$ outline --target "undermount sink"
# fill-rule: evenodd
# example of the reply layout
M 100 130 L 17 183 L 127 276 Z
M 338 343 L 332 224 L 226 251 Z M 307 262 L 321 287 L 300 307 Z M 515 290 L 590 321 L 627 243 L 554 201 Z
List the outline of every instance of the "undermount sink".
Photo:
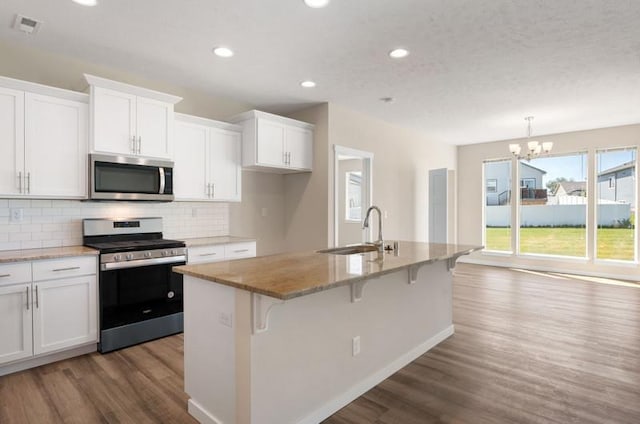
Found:
M 378 251 L 378 249 L 375 245 L 367 244 L 360 244 L 358 245 L 353 245 L 341 247 L 319 250 L 318 253 L 322 253 L 342 255 L 347 255 Z

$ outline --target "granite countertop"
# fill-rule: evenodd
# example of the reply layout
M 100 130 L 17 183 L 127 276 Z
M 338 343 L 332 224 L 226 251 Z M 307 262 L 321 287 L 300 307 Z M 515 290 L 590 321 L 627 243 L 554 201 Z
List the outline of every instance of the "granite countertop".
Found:
M 97 256 L 100 252 L 94 249 L 82 246 L 71 246 L 67 247 L 46 248 L 32 249 L 15 250 L 5 251 L 0 251 L 0 263 L 6 263 L 26 261 L 63 258 L 63 257 L 82 256 Z
M 174 271 L 191 276 L 280 299 L 289 299 L 314 293 L 407 268 L 412 265 L 425 264 L 448 259 L 454 259 L 482 248 L 481 246 L 408 242 L 400 242 L 398 252 L 392 251 L 381 254 L 376 252 L 348 255 L 339 255 L 314 252 L 287 253 L 239 260 L 173 267 Z
M 209 237 L 186 239 L 182 239 L 185 243 L 187 247 L 192 247 L 209 245 L 224 244 L 236 243 L 243 242 L 255 242 L 256 240 L 252 238 L 232 236 L 212 236 L 214 237 Z

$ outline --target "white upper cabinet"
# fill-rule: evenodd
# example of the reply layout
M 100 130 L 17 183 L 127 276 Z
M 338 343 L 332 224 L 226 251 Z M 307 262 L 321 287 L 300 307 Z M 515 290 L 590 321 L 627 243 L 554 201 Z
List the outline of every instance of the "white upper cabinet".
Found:
M 167 159 L 173 159 L 173 142 L 174 104 L 183 99 L 179 97 L 90 75 L 85 74 L 86 79 L 90 85 L 91 103 L 91 152 L 98 152 Z
M 176 113 L 175 131 L 176 141 L 174 167 L 174 192 L 176 200 L 207 201 L 241 201 L 241 128 L 231 124 Z
M 252 169 L 283 173 L 302 172 L 312 171 L 313 157 L 313 125 L 292 119 L 255 110 L 233 117 L 230 121 L 241 125 L 243 129 L 243 166 Z
M 5 78 L 0 78 L 0 148 L 3 153 L 0 157 L 0 196 L 13 197 L 58 198 L 87 198 L 87 187 L 88 95 Z

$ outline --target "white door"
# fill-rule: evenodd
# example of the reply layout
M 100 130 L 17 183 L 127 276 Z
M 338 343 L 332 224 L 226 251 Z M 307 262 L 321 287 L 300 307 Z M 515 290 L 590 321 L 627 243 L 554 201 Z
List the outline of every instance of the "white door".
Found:
M 0 195 L 15 195 L 19 194 L 23 184 L 24 158 L 24 92 L 13 90 L 0 87 Z
M 94 151 L 127 154 L 134 154 L 135 150 L 135 145 L 134 141 L 136 121 L 136 96 L 129 94 L 98 87 L 92 87 L 94 108 L 93 113 L 93 125 Z
M 173 105 L 167 104 L 156 100 L 137 97 L 137 121 L 138 153 L 144 156 L 171 159 L 173 155 L 172 136 L 173 138 Z
M 214 184 L 213 191 L 214 200 L 241 201 L 241 134 L 236 132 L 221 130 L 212 128 L 210 134 L 210 180 Z
M 174 195 L 177 200 L 204 200 L 209 199 L 207 167 L 208 156 L 206 155 L 209 133 L 209 129 L 204 126 L 176 121 L 175 126 L 176 141 L 174 165 Z
M 60 280 L 46 281 L 34 283 L 34 323 L 33 327 L 34 339 L 34 353 L 39 354 L 86 343 L 97 341 L 96 292 L 96 275 L 91 275 Z
M 87 197 L 87 166 L 88 108 L 87 104 L 38 94 L 25 93 L 25 166 L 27 194 L 40 196 L 73 197 Z
M 294 127 L 286 127 L 286 150 L 289 154 L 289 166 L 293 168 L 304 169 L 312 169 L 312 160 L 313 136 L 311 131 L 306 129 Z
M 284 154 L 284 147 L 285 129 L 282 124 L 272 122 L 262 119 L 258 119 L 257 126 L 257 164 L 262 165 L 281 167 L 285 167 Z
M 30 298 L 31 283 L 0 287 L 0 364 L 31 356 L 33 355 L 32 344 L 32 306 L 29 304 Z

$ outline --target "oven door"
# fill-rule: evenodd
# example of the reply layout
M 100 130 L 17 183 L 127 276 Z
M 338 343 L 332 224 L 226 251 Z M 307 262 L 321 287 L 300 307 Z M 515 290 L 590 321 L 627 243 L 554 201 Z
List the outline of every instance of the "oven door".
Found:
M 99 281 L 100 301 L 100 324 L 101 330 L 109 329 L 182 312 L 183 308 L 183 275 L 172 272 L 172 267 L 185 264 L 184 260 L 168 263 L 154 264 L 153 260 L 149 260 L 150 265 L 100 271 Z

